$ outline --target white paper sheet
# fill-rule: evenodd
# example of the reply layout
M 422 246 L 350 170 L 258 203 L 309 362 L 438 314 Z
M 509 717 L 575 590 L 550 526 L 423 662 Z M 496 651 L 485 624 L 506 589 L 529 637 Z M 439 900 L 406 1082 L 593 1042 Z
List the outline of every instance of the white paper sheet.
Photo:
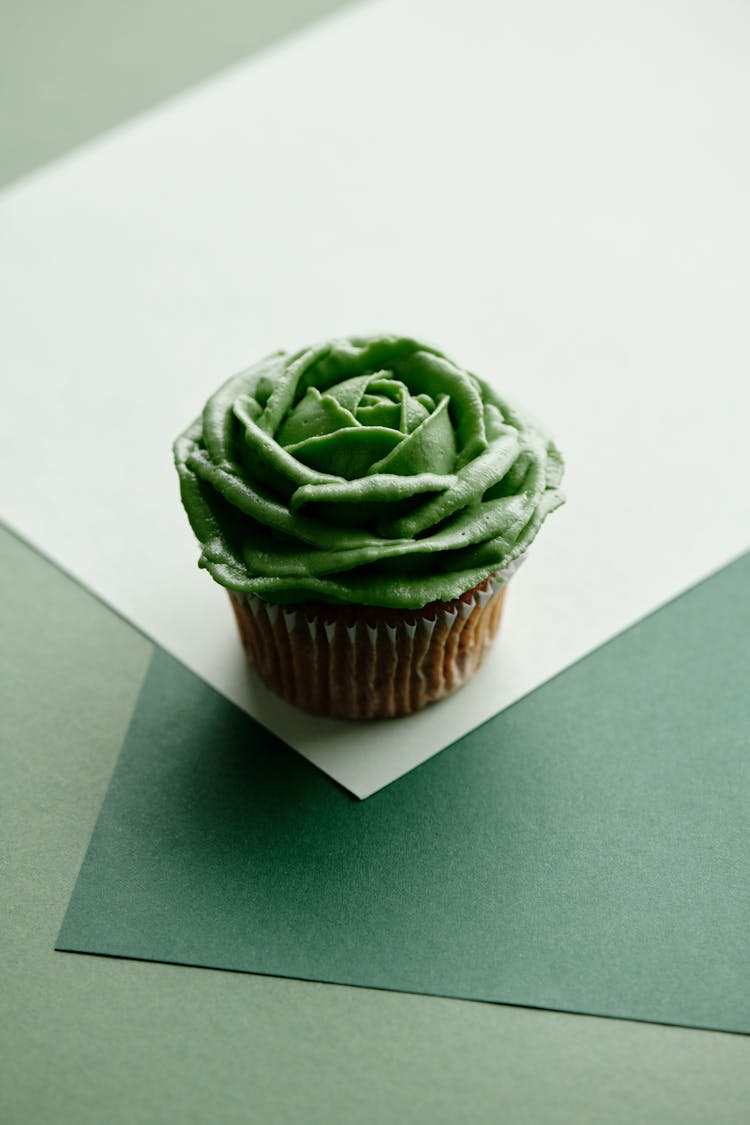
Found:
M 747 142 L 749 8 L 727 3 L 483 3 L 476 0 L 393 0 L 355 8 L 136 121 L 5 193 L 0 206 L 2 297 L 0 436 L 0 515 L 196 672 L 361 798 L 389 783 L 750 545 L 747 470 L 750 151 Z M 422 335 L 514 396 L 552 427 L 568 459 L 568 506 L 551 518 L 512 584 L 500 640 L 480 676 L 457 696 L 414 718 L 370 726 L 315 720 L 281 704 L 247 678 L 225 595 L 196 567 L 197 549 L 179 504 L 169 444 L 220 381 L 266 352 L 332 335 L 382 330 Z

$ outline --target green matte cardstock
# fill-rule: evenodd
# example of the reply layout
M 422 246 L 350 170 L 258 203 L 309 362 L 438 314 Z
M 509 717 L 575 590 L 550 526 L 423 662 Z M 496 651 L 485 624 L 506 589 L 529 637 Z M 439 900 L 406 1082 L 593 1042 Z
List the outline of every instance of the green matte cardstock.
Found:
M 412 773 L 360 804 L 163 652 L 156 652 L 58 939 L 58 949 L 284 976 L 746 1033 L 750 1032 L 750 554 L 645 619 Z M 408 721 L 393 728 L 408 738 Z

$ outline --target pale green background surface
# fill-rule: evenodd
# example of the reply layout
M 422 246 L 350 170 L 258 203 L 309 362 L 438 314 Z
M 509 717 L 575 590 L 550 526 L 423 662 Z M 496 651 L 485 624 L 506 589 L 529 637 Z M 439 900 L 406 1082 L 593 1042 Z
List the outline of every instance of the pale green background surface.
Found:
M 30 1123 L 287 1122 L 586 1122 L 744 1122 L 750 1100 L 750 1041 L 745 1037 L 147 963 L 56 953 L 53 946 L 145 672 L 151 645 L 55 568 L 7 533 L 0 530 L 0 710 L 3 754 L 0 820 L 5 871 L 0 939 L 0 1121 L 17 1125 Z
M 342 8 L 346 0 L 127 0 L 0 0 L 0 185 L 29 172 L 108 129 L 191 86 L 320 17 Z
M 53 945 L 152 651 L 142 637 L 27 547 L 0 529 L 0 854 L 3 863 L 0 946 L 0 1119 L 10 1125 L 166 1122 L 588 1122 L 745 1122 L 750 1101 L 750 1042 L 743 1037 L 177 967 L 54 953 Z M 223 0 L 186 7 L 167 0 L 135 4 L 16 2 L 1 5 L 0 182 L 7 182 L 331 7 L 331 2 L 242 4 Z

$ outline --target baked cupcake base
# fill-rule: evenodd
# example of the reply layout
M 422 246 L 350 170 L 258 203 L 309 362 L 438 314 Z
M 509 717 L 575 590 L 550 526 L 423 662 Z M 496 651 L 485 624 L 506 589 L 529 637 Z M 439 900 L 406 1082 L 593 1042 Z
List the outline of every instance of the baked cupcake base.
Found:
M 493 576 L 452 602 L 434 602 L 419 610 L 392 610 L 375 607 L 313 603 L 280 606 L 254 596 L 228 591 L 247 658 L 262 680 L 287 701 L 313 714 L 360 720 L 390 718 L 411 714 L 453 693 L 475 674 L 498 631 L 509 575 Z

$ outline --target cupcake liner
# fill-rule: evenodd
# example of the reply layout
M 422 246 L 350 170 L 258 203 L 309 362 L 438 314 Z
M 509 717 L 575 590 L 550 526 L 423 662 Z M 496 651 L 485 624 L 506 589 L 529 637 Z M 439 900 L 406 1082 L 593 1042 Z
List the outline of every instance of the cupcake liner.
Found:
M 320 604 L 276 605 L 256 596 L 228 591 L 247 658 L 264 683 L 287 701 L 315 714 L 354 719 L 381 719 L 411 714 L 459 689 L 477 671 L 498 630 L 508 581 L 518 562 L 450 603 L 433 603 L 419 610 L 400 610 Z

